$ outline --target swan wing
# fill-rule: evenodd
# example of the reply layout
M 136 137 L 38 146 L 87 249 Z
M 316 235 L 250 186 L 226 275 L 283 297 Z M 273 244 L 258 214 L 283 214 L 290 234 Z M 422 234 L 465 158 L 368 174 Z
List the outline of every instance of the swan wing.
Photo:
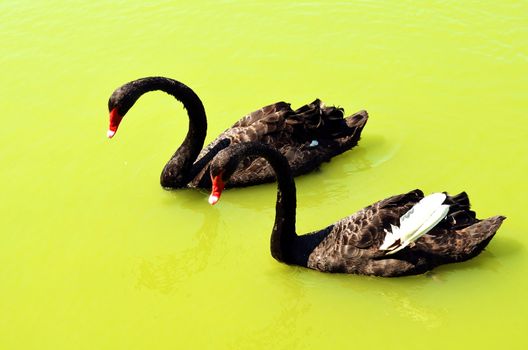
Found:
M 442 204 L 446 198 L 445 193 L 434 193 L 422 199 L 400 218 L 400 227 L 392 226 L 390 231 L 386 231 L 385 239 L 379 249 L 387 251 L 390 254 L 397 252 L 412 243 L 435 227 L 447 214 L 449 210 L 449 205 Z

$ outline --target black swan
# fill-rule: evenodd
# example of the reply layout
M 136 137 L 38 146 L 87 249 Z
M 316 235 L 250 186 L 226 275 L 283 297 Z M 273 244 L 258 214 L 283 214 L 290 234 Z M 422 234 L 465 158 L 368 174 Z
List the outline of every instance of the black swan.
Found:
M 114 136 L 122 119 L 140 96 L 149 91 L 160 90 L 170 94 L 182 103 L 187 111 L 189 119 L 189 128 L 186 138 L 163 169 L 160 180 L 162 186 L 166 188 L 196 187 L 207 188 L 211 186 L 207 165 L 219 150 L 240 142 L 257 141 L 272 145 L 280 151 L 287 159 L 295 176 L 312 171 L 325 161 L 354 147 L 357 143 L 369 116 L 365 110 L 343 119 L 343 109 L 334 107 L 325 107 L 321 101 L 317 100 L 294 111 L 287 102 L 279 102 L 265 107 L 245 116 L 224 132 L 202 150 L 206 135 L 207 123 L 204 107 L 198 96 L 187 85 L 172 79 L 161 77 L 147 77 L 124 84 L 113 92 L 109 100 L 110 124 L 107 136 L 110 138 Z M 273 172 L 267 163 L 261 159 L 253 157 L 244 160 L 243 164 L 232 176 L 229 186 L 248 186 L 275 180 Z
M 277 260 L 284 263 L 298 265 L 325 272 L 340 272 L 391 277 L 423 273 L 439 265 L 467 260 L 479 254 L 493 237 L 505 217 L 496 216 L 480 221 L 471 210 L 468 195 L 463 192 L 455 196 L 449 196 L 445 193 L 436 193 L 425 197 L 418 189 L 379 201 L 321 230 L 298 236 L 296 232 L 296 190 L 292 172 L 286 159 L 274 149 L 259 143 L 244 143 L 232 146 L 218 153 L 210 165 L 210 173 L 213 187 L 209 202 L 214 205 L 218 200 L 224 187 L 242 159 L 248 156 L 257 156 L 265 158 L 274 170 L 278 183 L 275 223 L 271 235 L 271 254 Z

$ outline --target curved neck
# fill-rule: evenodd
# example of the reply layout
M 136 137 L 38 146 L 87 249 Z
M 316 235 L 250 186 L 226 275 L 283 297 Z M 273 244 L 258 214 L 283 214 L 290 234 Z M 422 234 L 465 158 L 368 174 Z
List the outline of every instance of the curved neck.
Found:
M 286 158 L 276 151 L 264 145 L 246 143 L 236 147 L 231 146 L 227 149 L 235 151 L 238 148 L 242 148 L 241 152 L 237 154 L 237 160 L 240 161 L 245 157 L 249 155 L 262 157 L 266 159 L 274 170 L 278 184 L 275 222 L 272 230 L 271 239 L 271 254 L 276 260 L 287 263 L 295 263 L 294 255 L 295 251 L 294 247 L 297 238 L 295 226 L 296 226 L 296 190 L 292 172 Z
M 296 233 L 296 189 L 292 171 L 286 158 L 274 148 L 258 142 L 245 142 L 229 146 L 218 154 L 211 165 L 211 175 L 225 172 L 222 176 L 227 182 L 239 164 L 245 157 L 261 157 L 267 160 L 275 173 L 278 184 L 275 221 L 271 236 L 271 254 L 277 260 L 289 264 L 307 266 L 310 255 L 319 244 L 332 232 L 334 225 L 329 226 L 322 230 L 299 236 Z
M 184 141 L 164 167 L 160 179 L 161 186 L 175 188 L 184 186 L 191 180 L 190 175 L 193 162 L 197 159 L 205 140 L 207 129 L 206 113 L 202 102 L 192 89 L 180 82 L 169 78 L 159 77 L 148 77 L 132 82 L 131 100 L 133 100 L 132 104 L 142 95 L 147 92 L 158 90 L 168 93 L 182 103 L 187 111 L 189 119 L 189 126 L 187 134 Z

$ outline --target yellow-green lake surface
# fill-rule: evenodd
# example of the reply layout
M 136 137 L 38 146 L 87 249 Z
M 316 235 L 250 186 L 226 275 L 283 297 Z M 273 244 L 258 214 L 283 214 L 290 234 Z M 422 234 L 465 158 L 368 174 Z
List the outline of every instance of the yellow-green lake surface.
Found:
M 352 2 L 222 1 L 22 1 L 0 2 L 0 166 L 0 349 L 426 349 L 527 348 L 528 304 L 528 215 L 526 174 L 528 170 L 528 3 L 524 1 L 356 1 Z M 143 96 L 126 116 L 115 139 L 107 140 L 108 98 L 116 87 L 131 80 L 150 75 L 168 76 L 190 85 L 204 101 L 209 123 L 207 142 L 248 112 L 284 99 L 296 108 L 317 98 L 344 107 L 349 114 L 366 108 L 371 116 L 358 147 L 323 165 L 318 172 L 298 178 L 298 233 L 320 229 L 379 199 L 410 190 L 468 192 L 479 218 L 500 214 L 509 217 L 485 251 L 470 262 L 443 266 L 425 275 L 394 279 L 322 273 L 279 263 L 270 256 L 269 245 L 276 192 L 275 184 L 226 191 L 219 206 L 207 205 L 207 191 L 191 190 L 165 191 L 159 185 L 160 170 L 187 133 L 187 117 L 182 105 L 160 91 Z

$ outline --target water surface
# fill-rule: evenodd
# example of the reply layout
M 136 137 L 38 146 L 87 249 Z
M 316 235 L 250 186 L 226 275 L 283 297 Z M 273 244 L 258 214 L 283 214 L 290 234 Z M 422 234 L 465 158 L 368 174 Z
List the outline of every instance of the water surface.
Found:
M 141 349 L 164 348 L 267 349 L 366 348 L 385 346 L 396 348 L 526 348 L 528 237 L 525 210 L 527 158 L 528 6 L 522 2 L 482 3 L 478 1 L 376 2 L 301 2 L 265 1 L 242 4 L 231 1 L 134 2 L 72 1 L 9 1 L 0 4 L 1 83 L 0 176 L 0 349 Z M 186 82 L 201 96 L 209 117 L 209 141 L 244 114 L 282 99 L 297 107 L 318 97 L 351 113 L 364 108 L 372 115 L 359 147 L 322 166 L 321 171 L 298 179 L 298 232 L 308 232 L 327 225 L 379 199 L 418 187 L 426 191 L 467 191 L 480 218 L 500 214 L 509 217 L 487 250 L 471 262 L 441 267 L 423 276 L 395 279 L 325 274 L 277 263 L 269 254 L 269 235 L 274 215 L 275 185 L 228 191 L 218 206 L 208 207 L 206 192 L 193 190 L 165 191 L 159 187 L 159 171 L 186 134 L 186 112 L 165 93 L 145 95 L 128 114 L 114 140 L 106 140 L 107 100 L 114 88 L 127 81 L 149 75 L 164 75 Z

